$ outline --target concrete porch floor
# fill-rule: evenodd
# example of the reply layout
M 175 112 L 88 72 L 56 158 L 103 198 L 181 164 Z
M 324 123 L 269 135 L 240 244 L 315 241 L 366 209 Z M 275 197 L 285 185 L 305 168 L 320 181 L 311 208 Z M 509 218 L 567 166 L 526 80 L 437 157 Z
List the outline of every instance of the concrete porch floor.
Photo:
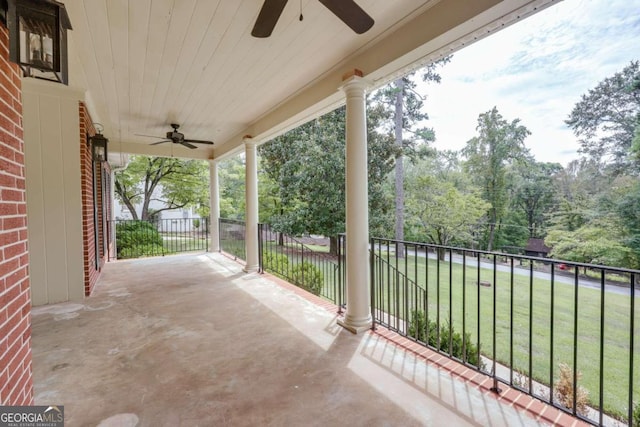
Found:
M 265 275 L 243 273 L 240 265 L 220 254 L 198 254 L 107 263 L 94 295 L 81 304 L 69 303 L 33 308 L 32 326 L 35 393 L 36 404 L 64 404 L 66 426 L 299 426 L 322 425 L 371 426 L 533 426 L 541 423 L 525 412 L 395 344 L 376 333 L 353 335 L 335 324 L 337 315 Z

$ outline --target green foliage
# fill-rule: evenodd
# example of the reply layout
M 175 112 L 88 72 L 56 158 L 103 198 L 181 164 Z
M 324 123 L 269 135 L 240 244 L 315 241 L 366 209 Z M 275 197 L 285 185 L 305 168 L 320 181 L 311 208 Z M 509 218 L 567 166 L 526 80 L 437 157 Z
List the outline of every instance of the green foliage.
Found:
M 198 229 L 200 226 L 200 219 L 196 218 L 194 218 L 192 222 L 193 227 L 196 229 Z
M 266 271 L 275 274 L 279 276 L 284 277 L 289 268 L 289 260 L 286 255 L 277 253 L 272 251 L 263 251 L 263 265 Z
M 449 353 L 450 336 L 451 338 L 451 351 L 450 355 L 482 369 L 484 368 L 482 361 L 478 357 L 478 347 L 471 340 L 469 332 L 463 336 L 447 323 L 440 326 L 439 337 L 438 332 L 437 322 L 427 319 L 425 313 L 420 310 L 413 310 L 411 314 L 411 319 L 409 325 L 408 335 L 431 346 L 444 352 Z
M 157 229 L 152 223 L 145 221 L 133 221 L 120 222 L 116 226 L 116 236 L 117 258 L 134 258 L 146 255 L 164 254 L 163 240 Z
M 632 255 L 630 249 L 623 244 L 619 227 L 612 218 L 602 218 L 585 225 L 574 231 L 551 230 L 544 241 L 546 245 L 552 247 L 551 256 L 555 258 L 578 262 L 598 264 L 610 266 L 628 266 Z
M 482 197 L 491 204 L 487 214 L 489 225 L 489 235 L 487 239 L 487 250 L 493 250 L 495 227 L 502 219 L 508 204 L 507 181 L 507 166 L 524 159 L 528 156 L 528 151 L 524 145 L 524 140 L 530 133 L 526 127 L 520 124 L 520 120 L 516 119 L 509 122 L 502 117 L 495 106 L 492 110 L 479 115 L 477 129 L 478 135 L 467 142 L 462 152 L 467 159 L 466 167 L 476 183 L 482 190 Z
M 629 265 L 632 268 L 640 269 L 640 182 L 636 181 L 622 188 L 622 195 L 616 201 L 615 209 L 620 219 L 621 224 L 623 228 L 623 235 L 622 240 L 632 253 L 631 261 Z
M 290 131 L 259 147 L 261 164 L 260 181 L 266 181 L 262 191 L 269 191 L 271 195 L 265 207 L 266 214 L 261 214 L 261 220 L 272 224 L 274 230 L 293 235 L 308 233 L 333 236 L 345 230 L 345 108 L 342 107 Z M 371 226 L 378 230 L 388 229 L 389 204 L 384 189 L 384 183 L 391 168 L 390 160 L 393 156 L 393 141 L 376 131 L 383 114 L 379 108 L 371 107 L 368 119 L 368 149 L 369 201 Z
M 451 245 L 454 241 L 469 244 L 473 239 L 472 233 L 479 221 L 491 206 L 471 190 L 463 191 L 459 190 L 451 183 L 428 176 L 416 176 L 408 183 L 406 209 L 410 218 L 408 222 L 416 224 L 420 229 L 413 233 L 424 236 L 428 242 L 443 245 Z
M 316 295 L 320 294 L 322 290 L 324 282 L 324 278 L 321 270 L 313 264 L 308 262 L 303 262 L 293 266 L 290 271 L 291 279 L 294 284 L 307 290 Z
M 246 199 L 245 198 L 245 170 L 244 157 L 237 156 L 221 161 L 218 166 L 220 199 L 220 217 L 224 218 L 240 220 L 244 220 Z
M 393 155 L 395 174 L 394 191 L 393 189 L 395 211 L 394 220 L 395 224 L 393 237 L 400 240 L 404 240 L 405 220 L 405 202 L 404 193 L 405 173 L 404 156 L 414 161 L 427 155 L 429 151 L 427 144 L 435 140 L 435 133 L 432 128 L 418 127 L 429 118 L 424 109 L 424 102 L 426 98 L 416 91 L 417 86 L 414 79 L 417 72 L 397 79 L 376 91 L 369 101 L 378 115 L 380 133 L 370 131 L 370 135 L 385 135 L 389 141 L 393 141 Z M 436 70 L 450 61 L 451 55 L 430 64 L 422 70 L 422 81 L 440 83 L 441 77 Z M 381 224 L 374 224 L 374 229 L 383 236 L 389 234 Z
M 532 159 L 525 162 L 515 164 L 509 174 L 511 197 L 513 209 L 523 214 L 526 221 L 526 226 L 529 230 L 530 237 L 539 237 L 543 235 L 545 230 L 545 213 L 553 209 L 555 190 L 553 184 L 554 176 L 563 169 L 559 163 L 551 163 L 537 162 Z
M 141 244 L 119 250 L 118 248 L 118 258 L 120 259 L 137 258 L 146 256 L 164 255 L 170 253 L 161 246 L 156 244 Z
M 186 207 L 188 206 L 209 207 L 208 167 L 205 161 L 158 157 L 138 156 L 132 156 L 131 160 L 126 169 L 115 173 L 115 195 L 129 210 L 133 219 L 151 220 L 152 213 L 157 215 L 161 211 Z M 151 199 L 160 201 L 166 206 L 151 213 L 150 206 Z M 136 206 L 140 206 L 142 216 L 138 217 Z M 203 216 L 208 216 L 208 212 L 202 212 Z
M 632 416 L 632 423 L 633 427 L 640 427 L 640 403 L 636 403 L 638 404 L 635 404 Z
M 581 151 L 589 157 L 598 161 L 606 160 L 614 174 L 633 171 L 637 173 L 640 162 L 636 154 L 631 151 L 640 114 L 640 61 L 633 61 L 621 71 L 603 80 L 587 94 L 583 94 L 580 101 L 576 103 L 566 122 L 580 139 Z

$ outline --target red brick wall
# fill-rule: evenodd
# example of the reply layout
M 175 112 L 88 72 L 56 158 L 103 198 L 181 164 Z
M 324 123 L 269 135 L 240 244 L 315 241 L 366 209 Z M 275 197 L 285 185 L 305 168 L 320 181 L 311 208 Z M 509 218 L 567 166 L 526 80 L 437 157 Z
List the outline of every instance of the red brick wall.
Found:
M 95 135 L 96 131 L 91 118 L 84 104 L 80 103 L 79 107 L 80 127 L 80 149 L 83 226 L 84 280 L 86 297 L 90 295 L 98 279 L 102 267 L 108 256 L 103 249 L 103 242 L 109 239 L 108 227 L 104 226 L 103 215 L 110 219 L 111 205 L 110 194 L 106 191 L 104 196 L 101 181 L 104 177 L 108 181 L 110 169 L 108 163 L 96 164 L 96 181 L 97 197 L 94 201 L 93 184 L 93 167 L 90 148 L 87 144 L 87 134 L 91 136 Z M 96 269 L 95 233 L 99 236 L 99 263 Z M 94 202 L 98 205 L 98 222 L 96 227 L 94 217 Z M 104 214 L 103 212 L 102 205 L 106 207 Z M 108 190 L 108 184 L 103 187 Z
M 0 405 L 24 405 L 33 403 L 33 393 L 31 351 L 30 295 L 28 265 L 25 181 L 20 71 L 18 66 L 8 61 L 8 33 L 6 28 L 0 23 Z

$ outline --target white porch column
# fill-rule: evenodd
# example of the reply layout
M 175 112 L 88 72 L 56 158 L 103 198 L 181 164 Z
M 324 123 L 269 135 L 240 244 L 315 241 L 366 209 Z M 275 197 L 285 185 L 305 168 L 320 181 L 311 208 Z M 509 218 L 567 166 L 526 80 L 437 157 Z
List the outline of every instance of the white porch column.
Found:
M 219 201 L 219 192 L 218 169 L 218 161 L 210 160 L 209 159 L 210 182 L 210 222 L 209 226 L 210 234 L 210 252 L 220 252 L 219 239 L 219 218 L 220 214 Z
M 372 321 L 370 303 L 369 274 L 368 198 L 367 147 L 366 104 L 365 96 L 366 82 L 356 71 L 356 75 L 346 79 L 342 89 L 346 95 L 346 280 L 346 312 L 344 320 L 338 323 L 355 334 L 371 327 Z
M 258 199 L 257 172 L 257 165 L 256 144 L 249 138 L 245 138 L 244 142 L 245 146 L 245 177 L 246 199 L 245 215 L 246 231 L 245 237 L 246 253 L 246 261 L 245 272 L 253 272 L 258 271 L 259 266 L 258 253 Z

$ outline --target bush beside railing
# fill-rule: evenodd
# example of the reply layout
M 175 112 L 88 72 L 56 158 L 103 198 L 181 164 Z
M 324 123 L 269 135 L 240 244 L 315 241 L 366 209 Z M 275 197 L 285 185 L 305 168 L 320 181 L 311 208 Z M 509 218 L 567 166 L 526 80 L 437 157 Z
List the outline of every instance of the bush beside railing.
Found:
M 180 218 L 178 219 L 162 219 L 150 221 L 144 220 L 115 220 L 111 222 L 115 225 L 116 235 L 116 253 L 109 255 L 110 259 L 117 259 L 136 258 L 146 256 L 161 256 L 183 252 L 200 251 L 207 251 L 209 246 L 208 218 Z
M 327 252 L 316 251 L 303 244 L 299 239 L 273 230 L 268 224 L 259 224 L 259 236 L 260 269 L 276 275 L 315 294 L 323 297 L 333 302 L 339 306 L 342 306 L 344 292 L 342 287 L 344 283 L 341 279 L 342 258 L 341 245 L 343 240 L 339 239 L 339 253 L 334 255 Z
M 493 378 L 496 391 L 503 382 L 595 425 L 602 425 L 606 414 L 632 425 L 635 416 L 634 402 L 640 395 L 640 350 L 635 323 L 639 313 L 635 306 L 639 292 L 636 288 L 640 271 L 583 264 L 547 259 L 373 238 L 371 242 L 372 310 L 375 322 L 426 345 Z M 599 280 L 593 281 L 583 275 L 585 270 L 595 273 Z M 584 411 L 580 404 L 588 394 L 590 410 Z M 549 273 L 536 272 L 537 266 L 544 267 Z M 626 280 L 626 286 L 620 287 L 620 280 Z M 567 383 L 567 367 L 571 381 Z
M 493 378 L 496 392 L 505 384 L 570 413 L 592 425 L 602 425 L 606 414 L 634 426 L 640 427 L 640 406 L 634 402 L 640 394 L 640 357 L 639 340 L 634 340 L 637 311 L 635 307 L 639 271 L 508 254 L 374 238 L 371 242 L 371 306 L 375 324 L 383 325 Z M 278 234 L 267 226 L 259 224 L 260 268 L 325 297 L 342 307 L 345 293 L 344 236 L 340 236 L 338 256 L 313 251 L 292 237 Z M 597 282 L 586 276 L 585 272 L 597 277 Z M 608 290 L 613 283 L 617 291 Z M 588 411 L 583 405 L 589 399 Z

